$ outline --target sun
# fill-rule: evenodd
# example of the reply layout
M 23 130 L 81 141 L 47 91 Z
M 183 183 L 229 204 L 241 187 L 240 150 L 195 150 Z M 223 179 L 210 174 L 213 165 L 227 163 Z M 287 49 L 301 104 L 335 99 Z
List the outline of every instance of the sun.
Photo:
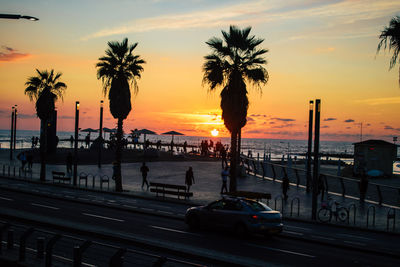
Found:
M 215 137 L 218 136 L 219 132 L 217 129 L 215 129 L 211 131 L 211 135 Z

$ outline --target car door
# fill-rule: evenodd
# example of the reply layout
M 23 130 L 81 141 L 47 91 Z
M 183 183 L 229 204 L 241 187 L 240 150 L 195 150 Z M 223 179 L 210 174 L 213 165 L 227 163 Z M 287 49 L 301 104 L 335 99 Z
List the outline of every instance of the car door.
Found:
M 224 204 L 225 206 L 224 200 L 220 200 L 212 203 L 203 209 L 202 214 L 202 224 L 207 226 L 210 227 L 220 227 L 221 225 L 221 213 L 223 209 Z

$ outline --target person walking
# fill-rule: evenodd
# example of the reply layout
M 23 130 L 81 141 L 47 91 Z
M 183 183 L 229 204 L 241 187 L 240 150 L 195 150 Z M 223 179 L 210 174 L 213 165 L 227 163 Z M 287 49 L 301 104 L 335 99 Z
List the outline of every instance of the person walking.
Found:
M 365 200 L 366 194 L 368 187 L 368 178 L 365 174 L 365 173 L 361 176 L 360 181 L 359 187 L 360 193 L 360 201 L 363 203 Z
M 142 184 L 141 188 L 143 189 L 145 183 L 147 187 L 147 191 L 149 189 L 149 185 L 147 179 L 147 174 L 149 171 L 148 165 L 147 167 L 144 161 L 140 169 L 140 170 L 142 174 Z
M 222 185 L 220 194 L 224 194 L 223 193 L 225 189 L 225 193 L 228 193 L 227 184 L 228 177 L 229 175 L 229 170 L 228 172 L 229 167 L 228 166 L 224 166 L 226 167 L 222 170 L 221 175 L 222 181 Z
M 282 180 L 282 193 L 284 197 L 284 200 L 287 200 L 288 197 L 287 192 L 289 188 L 289 180 L 287 176 L 284 176 Z
M 227 157 L 227 152 L 223 146 L 222 147 L 220 151 L 221 156 L 222 160 L 221 165 L 222 163 L 222 168 L 224 168 L 228 166 Z
M 185 182 L 186 186 L 187 184 L 187 192 L 191 191 L 190 190 L 190 187 L 195 183 L 193 171 L 192 167 L 188 167 L 190 168 L 186 171 Z
M 71 152 L 70 151 L 67 155 L 66 162 L 67 173 L 69 174 L 72 173 L 73 157 Z
M 24 171 L 25 166 L 27 162 L 27 160 L 26 155 L 24 151 L 22 151 L 22 152 L 18 154 L 17 158 L 21 161 L 21 168 L 20 166 L 21 171 Z

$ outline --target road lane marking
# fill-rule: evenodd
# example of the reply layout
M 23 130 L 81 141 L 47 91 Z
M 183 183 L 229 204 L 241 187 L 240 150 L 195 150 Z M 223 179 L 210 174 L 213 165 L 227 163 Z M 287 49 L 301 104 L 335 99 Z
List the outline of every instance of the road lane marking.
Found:
M 365 240 L 371 241 L 375 239 L 373 239 L 364 237 L 354 235 L 346 234 L 337 234 L 341 236 L 355 238 Z
M 150 211 L 154 211 L 154 209 L 144 208 L 145 207 L 140 207 L 140 209 Z
M 0 197 L 0 199 L 8 201 L 13 201 L 13 199 L 2 197 Z
M 159 210 L 156 212 L 168 214 L 174 214 L 171 212 Z
M 246 243 L 246 245 L 256 247 L 273 251 L 283 252 L 284 253 L 296 255 L 301 256 L 312 258 L 314 258 L 317 256 L 302 253 L 298 252 L 297 252 L 286 250 L 274 248 L 264 246 L 256 245 L 248 243 Z
M 121 222 L 124 222 L 125 220 L 118 219 L 109 217 L 102 216 L 88 213 L 82 213 L 83 215 L 92 217 L 105 219 L 110 220 Z
M 167 206 L 154 204 L 149 204 L 152 206 L 153 206 L 165 209 L 172 209 L 172 208 Z
M 323 236 L 311 235 L 311 237 L 315 238 L 328 240 L 332 241 L 336 240 L 334 238 L 324 237 Z
M 303 236 L 305 234 L 296 232 L 291 231 L 283 230 L 282 232 L 291 234 Z
M 366 246 L 366 244 L 358 242 L 350 241 L 344 241 L 344 242 L 349 244 L 356 245 Z
M 178 230 L 174 229 L 166 228 L 152 225 L 148 225 L 151 227 L 157 229 L 173 232 L 187 234 L 198 236 L 201 236 L 198 234 L 192 233 L 185 231 Z
M 58 210 L 61 208 L 45 205 L 35 203 L 31 203 L 32 206 L 35 206 L 45 208 L 56 210 Z
M 285 228 L 291 228 L 304 230 L 309 231 L 313 230 L 312 229 L 306 228 L 301 227 L 293 226 L 286 225 Z
M 135 209 L 139 208 L 137 206 L 125 205 L 125 204 L 122 206 L 134 209 Z

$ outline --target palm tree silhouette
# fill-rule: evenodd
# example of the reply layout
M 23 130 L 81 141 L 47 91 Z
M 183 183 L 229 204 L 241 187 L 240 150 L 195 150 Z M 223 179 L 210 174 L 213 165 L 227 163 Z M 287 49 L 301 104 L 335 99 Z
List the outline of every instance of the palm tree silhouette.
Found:
M 55 108 L 55 101 L 60 98 L 62 99 L 67 87 L 65 83 L 59 81 L 62 74 L 61 72 L 55 73 L 53 69 L 50 72 L 46 70 L 42 71 L 36 69 L 37 75 L 28 78 L 26 83 L 25 94 L 29 96 L 30 101 L 34 101 L 37 114 L 41 121 L 42 128 L 40 146 L 41 164 L 40 177 L 41 181 L 46 181 L 46 161 L 47 139 L 47 124 L 54 112 Z
M 108 42 L 108 47 L 105 52 L 106 56 L 100 57 L 99 61 L 96 65 L 97 69 L 97 78 L 102 80 L 103 86 L 103 94 L 108 96 L 110 104 L 110 111 L 113 117 L 118 120 L 117 137 L 116 162 L 117 166 L 117 172 L 115 177 L 116 191 L 122 192 L 121 160 L 122 146 L 121 142 L 123 133 L 123 120 L 126 119 L 132 108 L 131 105 L 131 100 L 130 81 L 136 94 L 138 91 L 137 79 L 141 77 L 141 72 L 144 70 L 142 66 L 145 62 L 139 55 L 135 55 L 132 53 L 138 44 L 139 43 L 128 44 L 128 39 L 126 38 L 121 42 Z
M 382 47 L 386 50 L 387 47 L 389 51 L 393 50 L 393 54 L 391 59 L 390 62 L 389 70 L 393 68 L 396 65 L 397 61 L 400 51 L 400 16 L 397 16 L 392 18 L 389 24 L 389 27 L 385 27 L 383 31 L 381 33 L 379 37 L 380 41 L 377 48 L 377 52 L 379 52 L 380 51 Z M 399 87 L 400 85 L 400 65 L 399 67 Z
M 212 49 L 212 53 L 204 57 L 205 61 L 203 68 L 204 73 L 203 82 L 207 84 L 212 91 L 219 87 L 222 87 L 220 104 L 222 111 L 222 116 L 225 125 L 231 134 L 231 146 L 230 191 L 236 191 L 236 170 L 238 159 L 237 142 L 239 133 L 246 123 L 247 112 L 249 103 L 247 95 L 247 90 L 246 81 L 261 91 L 261 85 L 266 84 L 269 78 L 268 72 L 263 66 L 268 62 L 262 57 L 269 50 L 256 48 L 265 40 L 257 38 L 253 35 L 250 36 L 251 26 L 241 30 L 235 26 L 230 26 L 229 32 L 222 31 L 223 39 L 213 37 L 205 43 Z

